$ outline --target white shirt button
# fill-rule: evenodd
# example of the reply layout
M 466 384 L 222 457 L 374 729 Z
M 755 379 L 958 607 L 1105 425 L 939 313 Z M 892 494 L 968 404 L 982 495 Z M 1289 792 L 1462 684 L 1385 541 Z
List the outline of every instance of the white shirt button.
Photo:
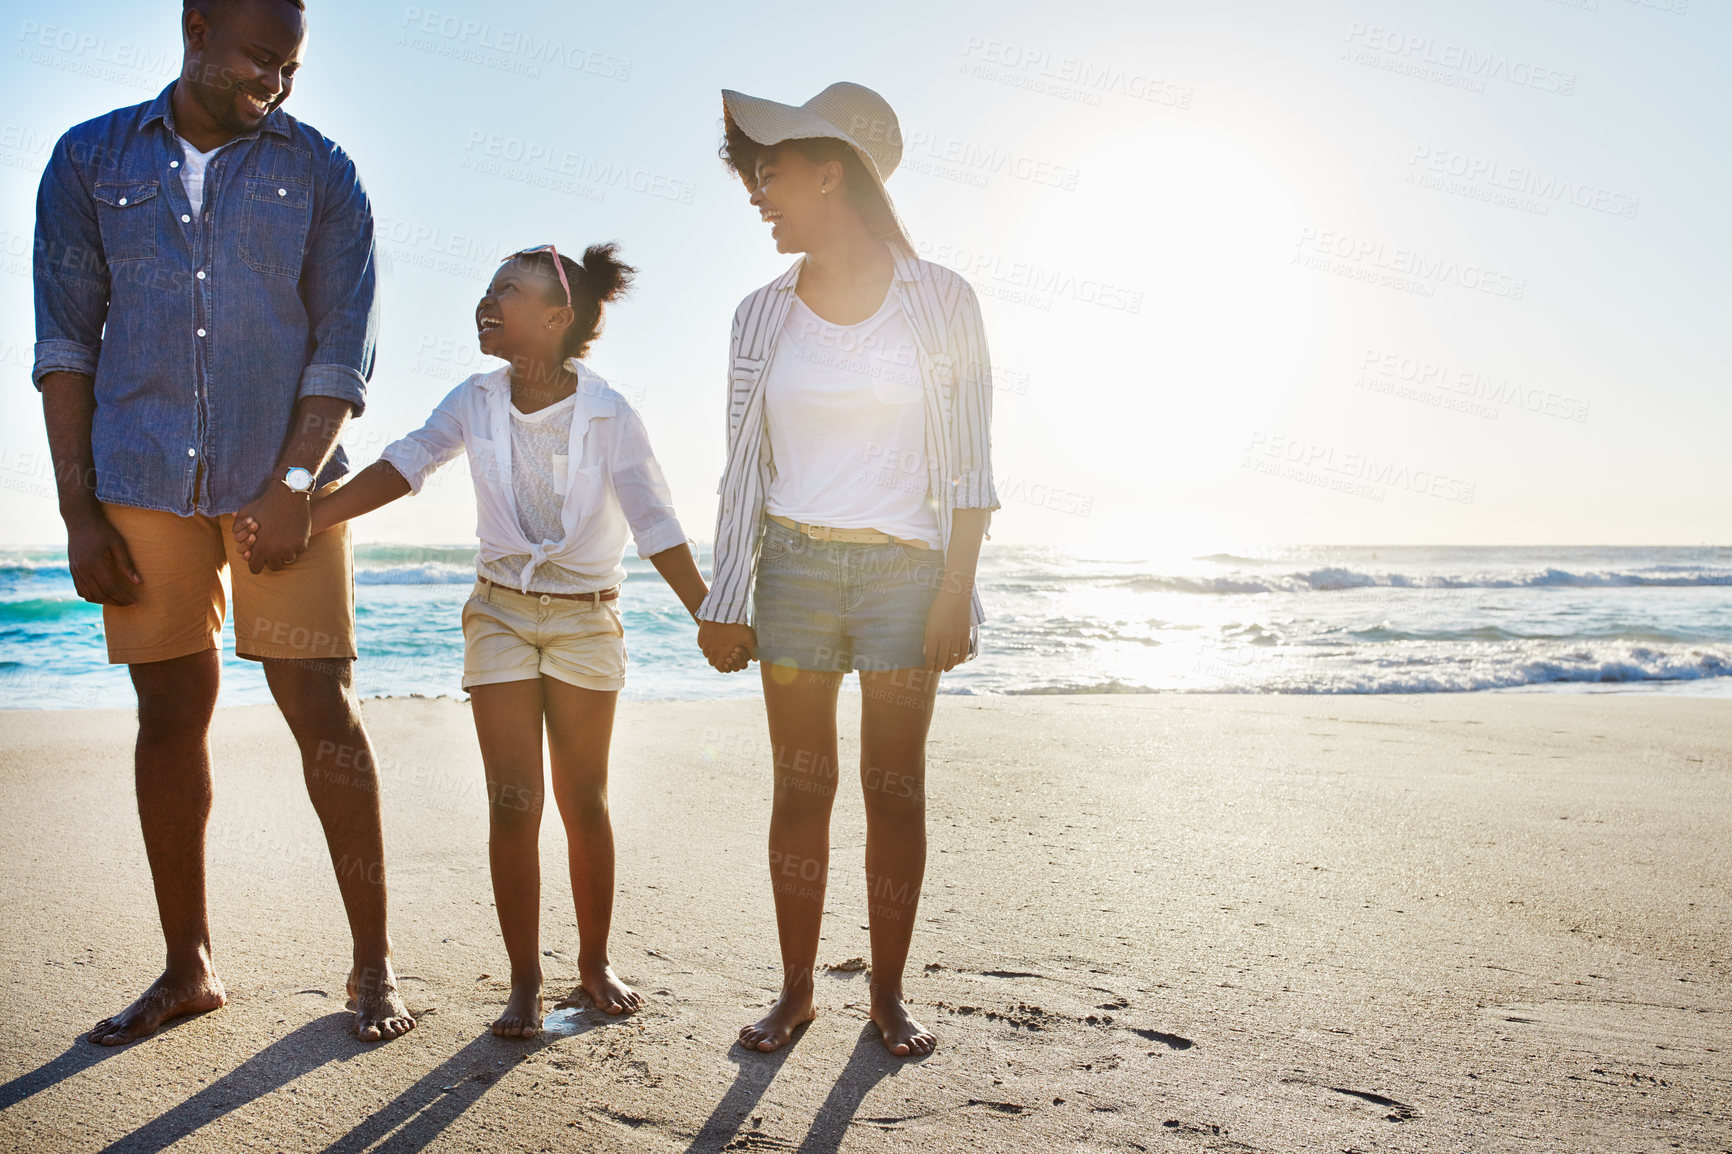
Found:
M 187 451 L 187 455 L 190 457 L 196 457 L 196 450 L 193 448 L 189 448 Z
M 183 214 L 181 217 L 182 222 L 185 223 L 190 222 L 191 218 L 190 215 Z
M 200 270 L 196 273 L 197 279 L 203 280 L 206 278 L 206 274 L 204 270 Z
M 170 162 L 170 168 L 176 168 L 180 167 L 180 162 L 177 160 Z
M 276 193 L 281 197 L 286 196 L 286 188 L 279 188 Z
M 125 206 L 128 202 L 128 198 L 124 197 L 120 197 L 118 201 L 118 206 Z
M 206 331 L 203 327 L 196 330 L 196 335 L 201 338 L 206 337 Z

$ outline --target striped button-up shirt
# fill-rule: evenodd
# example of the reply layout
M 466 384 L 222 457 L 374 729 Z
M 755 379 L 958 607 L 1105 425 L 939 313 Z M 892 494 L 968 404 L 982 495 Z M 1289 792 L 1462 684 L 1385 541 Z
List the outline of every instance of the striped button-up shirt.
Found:
M 924 396 L 928 494 L 938 513 L 940 540 L 948 543 L 955 509 L 998 509 L 990 462 L 991 373 L 984 328 L 975 292 L 957 272 L 893 249 L 894 267 L 892 289 L 914 333 Z M 764 383 L 798 282 L 803 257 L 777 279 L 746 297 L 735 313 L 731 336 L 726 468 L 720 483 L 711 590 L 697 615 L 704 620 L 745 624 L 751 617 L 750 600 L 767 495 L 776 470 L 768 433 Z M 978 626 L 984 615 L 977 591 L 973 594 L 972 621 Z

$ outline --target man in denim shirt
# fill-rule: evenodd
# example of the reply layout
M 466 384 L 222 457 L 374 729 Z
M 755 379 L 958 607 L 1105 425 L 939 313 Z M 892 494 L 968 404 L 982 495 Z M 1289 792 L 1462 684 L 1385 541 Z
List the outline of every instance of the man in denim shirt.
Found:
M 224 597 L 219 570 L 231 569 L 238 656 L 257 659 L 300 747 L 308 790 L 324 828 L 355 944 L 349 986 L 361 1038 L 393 1038 L 415 1025 L 397 992 L 390 961 L 377 771 L 352 686 L 354 647 L 352 559 L 346 529 L 309 538 L 311 494 L 348 471 L 337 437 L 349 415 L 360 413 L 374 355 L 376 316 L 372 212 L 351 160 L 335 144 L 282 111 L 305 47 L 302 0 L 185 0 L 183 74 L 154 100 L 74 127 L 57 144 L 39 189 L 35 265 L 36 350 L 33 378 L 42 392 L 73 579 L 82 598 L 102 605 L 110 662 L 128 664 L 140 706 L 135 776 L 141 822 L 167 946 L 167 969 L 137 1001 L 90 1032 L 91 1041 L 116 1046 L 147 1035 L 171 1017 L 219 1008 L 226 997 L 213 967 L 205 899 L 204 838 L 212 791 L 207 735 L 218 691 Z M 237 511 L 261 524 L 250 565 L 240 561 L 230 529 Z

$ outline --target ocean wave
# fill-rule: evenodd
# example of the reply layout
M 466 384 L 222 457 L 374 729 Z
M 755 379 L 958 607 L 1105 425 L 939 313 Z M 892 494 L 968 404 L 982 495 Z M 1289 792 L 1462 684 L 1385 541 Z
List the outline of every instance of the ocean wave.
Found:
M 1667 566 L 1636 570 L 1608 570 L 1576 572 L 1554 568 L 1524 573 L 1460 575 L 1425 573 L 1374 572 L 1334 566 L 1277 575 L 1224 574 L 1220 575 L 1145 575 L 1096 578 L 1086 582 L 1102 587 L 1128 589 L 1132 591 L 1201 594 L 1232 594 L 1334 592 L 1368 588 L 1443 590 L 1556 588 L 1732 587 L 1732 569 Z
M 100 613 L 100 607 L 75 598 L 40 598 L 0 602 L 0 628 L 18 625 L 28 626 L 57 621 L 72 617 L 94 616 Z
M 355 582 L 360 585 L 438 585 L 471 584 L 477 579 L 472 552 L 464 564 L 434 561 L 406 564 L 389 565 L 357 566 L 355 570 Z

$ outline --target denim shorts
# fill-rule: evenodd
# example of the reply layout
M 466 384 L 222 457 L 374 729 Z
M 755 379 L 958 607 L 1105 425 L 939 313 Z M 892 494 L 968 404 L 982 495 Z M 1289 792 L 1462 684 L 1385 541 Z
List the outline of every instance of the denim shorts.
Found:
M 856 544 L 815 541 L 766 517 L 754 587 L 754 621 L 761 664 L 831 672 L 896 670 L 924 666 L 924 636 L 928 613 L 943 576 L 943 551 L 899 544 Z

